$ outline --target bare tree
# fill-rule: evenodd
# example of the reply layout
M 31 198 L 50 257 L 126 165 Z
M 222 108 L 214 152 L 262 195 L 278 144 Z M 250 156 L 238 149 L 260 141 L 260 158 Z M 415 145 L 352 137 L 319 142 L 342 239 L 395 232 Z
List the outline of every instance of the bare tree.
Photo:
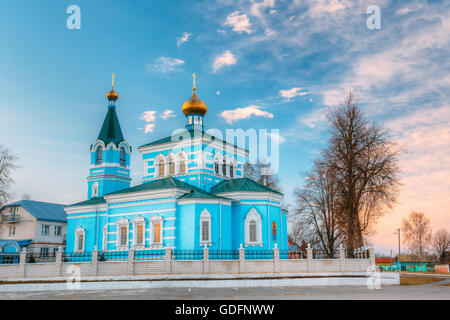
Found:
M 270 165 L 266 165 L 258 161 L 255 165 L 251 164 L 247 162 L 244 167 L 245 177 L 249 178 L 258 182 L 268 187 L 281 192 L 281 189 L 279 185 L 279 179 L 277 175 L 270 170 Z
M 8 191 L 11 183 L 13 183 L 12 175 L 12 171 L 18 167 L 14 164 L 18 158 L 11 153 L 11 151 L 2 145 L 0 145 L 0 207 L 4 203 L 6 203 L 11 195 Z
M 408 245 L 412 253 L 418 255 L 421 264 L 425 254 L 431 242 L 432 236 L 432 230 L 430 224 L 430 219 L 426 217 L 424 213 L 420 212 L 416 212 L 412 211 L 407 219 L 409 220 L 403 219 L 402 226 L 403 238 L 403 242 Z
M 339 229 L 339 217 L 341 209 L 338 196 L 338 191 L 334 172 L 317 160 L 312 171 L 306 178 L 307 184 L 302 188 L 296 190 L 297 204 L 296 214 L 293 220 L 292 236 L 298 239 L 307 241 L 312 247 L 316 247 L 324 250 L 329 257 L 332 257 L 338 247 L 342 242 L 342 234 Z
M 364 236 L 371 232 L 373 227 L 388 207 L 395 203 L 398 191 L 399 179 L 398 157 L 400 153 L 400 149 L 388 139 L 387 133 L 381 126 L 374 123 L 369 123 L 358 106 L 351 91 L 343 104 L 338 109 L 328 111 L 328 119 L 331 125 L 331 138 L 329 147 L 323 151 L 324 165 L 328 166 L 335 174 L 337 187 L 339 191 L 341 209 L 339 218 L 342 231 L 345 235 L 347 247 L 350 251 L 364 245 Z
M 449 249 L 450 245 L 450 234 L 446 229 L 442 228 L 435 232 L 435 233 L 432 239 L 432 246 L 434 250 L 438 257 L 439 263 L 444 263 L 446 258 L 446 251 Z

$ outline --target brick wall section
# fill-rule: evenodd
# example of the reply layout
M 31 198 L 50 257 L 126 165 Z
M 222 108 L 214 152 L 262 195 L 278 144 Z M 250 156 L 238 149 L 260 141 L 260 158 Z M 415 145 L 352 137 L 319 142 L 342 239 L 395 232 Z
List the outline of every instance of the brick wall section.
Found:
M 134 250 L 130 250 L 128 260 L 122 261 L 98 261 L 98 252 L 92 252 L 92 262 L 62 262 L 62 252 L 57 252 L 56 262 L 50 263 L 25 263 L 26 253 L 21 253 L 19 264 L 7 265 L 0 265 L 0 279 L 42 278 L 69 277 L 75 270 L 79 271 L 81 277 L 90 276 L 162 275 L 179 274 L 193 275 L 210 274 L 215 275 L 238 274 L 268 274 L 287 273 L 291 274 L 300 273 L 349 272 L 367 272 L 370 265 L 374 263 L 374 251 L 369 249 L 369 257 L 353 259 L 346 259 L 344 249 L 340 250 L 341 256 L 337 259 L 313 259 L 312 249 L 307 248 L 307 259 L 280 259 L 278 249 L 274 248 L 274 259 L 252 260 L 245 259 L 245 249 L 240 248 L 238 260 L 209 260 L 209 249 L 204 249 L 204 260 L 172 260 L 171 249 L 167 249 L 165 258 L 161 259 L 141 261 L 134 261 Z

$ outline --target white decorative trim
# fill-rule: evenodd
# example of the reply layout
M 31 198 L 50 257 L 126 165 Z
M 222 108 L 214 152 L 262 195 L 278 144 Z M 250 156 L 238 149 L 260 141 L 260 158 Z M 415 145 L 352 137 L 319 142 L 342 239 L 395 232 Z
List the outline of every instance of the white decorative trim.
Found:
M 75 230 L 75 242 L 74 251 L 77 252 L 84 252 L 85 248 L 86 237 L 85 236 L 86 232 L 84 228 L 80 226 Z M 83 248 L 79 248 L 79 238 L 81 234 L 83 236 L 82 247 Z
M 117 231 L 116 240 L 116 248 L 119 250 L 128 250 L 129 246 L 129 221 L 127 218 L 123 217 L 117 221 L 116 224 Z M 122 244 L 121 231 L 121 227 L 126 227 L 126 244 Z
M 164 230 L 163 225 L 163 218 L 159 215 L 153 215 L 153 216 L 149 218 L 150 226 L 150 248 L 162 248 L 163 246 L 163 234 Z M 154 225 L 156 224 L 160 224 L 160 238 L 159 242 L 155 242 L 154 239 Z
M 135 217 L 132 221 L 133 227 L 133 235 L 132 244 L 136 250 L 140 250 L 145 248 L 146 239 L 145 234 L 146 236 L 146 226 L 145 219 L 141 216 L 140 215 Z M 142 232 L 143 230 L 142 242 L 141 244 L 137 244 L 137 239 L 138 235 L 137 230 L 138 226 L 142 226 L 143 228 Z
M 211 215 L 205 207 L 200 216 L 200 231 L 199 238 L 200 236 L 199 242 L 201 246 L 203 245 L 207 245 L 211 246 L 212 244 L 212 240 L 211 242 L 212 237 L 211 232 Z M 206 240 L 203 239 L 203 222 L 208 222 L 208 239 Z
M 244 223 L 245 245 L 246 246 L 262 246 L 262 221 L 260 213 L 254 208 L 252 208 L 247 214 Z M 250 223 L 253 222 L 256 224 L 256 241 L 251 241 L 250 238 Z

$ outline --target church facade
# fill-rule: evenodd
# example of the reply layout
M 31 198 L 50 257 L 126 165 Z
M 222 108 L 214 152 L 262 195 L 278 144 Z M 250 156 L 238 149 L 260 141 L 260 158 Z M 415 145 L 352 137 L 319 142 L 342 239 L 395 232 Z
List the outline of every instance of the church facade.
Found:
M 206 248 L 213 250 L 234 250 L 243 247 L 264 250 L 275 248 L 288 249 L 287 222 L 287 213 L 280 208 L 284 194 L 244 177 L 244 167 L 249 151 L 205 133 L 204 118 L 207 111 L 207 104 L 198 98 L 194 81 L 193 96 L 181 106 L 187 122 L 185 130 L 171 136 L 141 146 L 137 149 L 141 153 L 143 168 L 142 184 L 131 187 L 130 168 L 130 157 L 133 149 L 124 139 L 116 111 L 117 93 L 114 88 L 107 94 L 108 110 L 98 138 L 90 147 L 90 174 L 88 178 L 87 200 L 66 207 L 67 220 L 66 252 L 102 251 L 147 250 L 168 248 L 192 250 Z

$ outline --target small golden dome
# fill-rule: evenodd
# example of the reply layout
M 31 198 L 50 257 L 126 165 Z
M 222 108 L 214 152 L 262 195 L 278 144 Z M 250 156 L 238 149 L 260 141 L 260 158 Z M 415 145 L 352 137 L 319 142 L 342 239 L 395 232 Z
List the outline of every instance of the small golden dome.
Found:
M 207 110 L 207 106 L 205 102 L 198 98 L 195 91 L 195 87 L 194 86 L 194 91 L 192 97 L 184 102 L 182 106 L 182 111 L 184 115 L 193 114 L 199 114 L 203 116 L 206 114 Z
M 115 89 L 110 89 L 112 90 L 108 92 L 107 95 L 107 99 L 110 100 L 114 100 L 114 101 L 118 99 L 118 93 L 113 90 Z

